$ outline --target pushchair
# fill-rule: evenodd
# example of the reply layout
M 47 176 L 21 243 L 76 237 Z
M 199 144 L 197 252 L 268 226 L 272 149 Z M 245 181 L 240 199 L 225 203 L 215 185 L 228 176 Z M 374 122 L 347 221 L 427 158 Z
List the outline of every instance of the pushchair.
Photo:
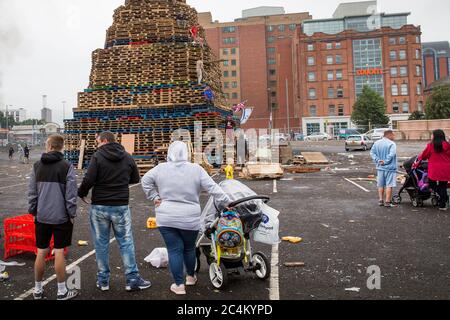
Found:
M 396 204 L 401 204 L 403 200 L 402 197 L 402 193 L 406 190 L 410 198 L 413 207 L 423 207 L 425 201 L 431 199 L 433 207 L 438 205 L 438 197 L 436 193 L 430 188 L 428 178 L 428 162 L 422 161 L 417 169 L 413 169 L 413 164 L 417 161 L 417 157 L 414 157 L 404 162 L 403 167 L 406 172 L 406 179 L 403 185 L 396 196 L 393 197 L 393 202 Z
M 266 254 L 259 252 L 253 253 L 251 237 L 252 232 L 258 228 L 264 218 L 263 209 L 265 205 L 271 198 L 257 195 L 253 191 L 243 184 L 235 180 L 227 180 L 220 183 L 221 187 L 234 202 L 228 205 L 233 210 L 220 212 L 212 198 L 210 198 L 202 214 L 203 224 L 203 232 L 197 243 L 197 260 L 196 273 L 200 271 L 202 253 L 204 255 L 209 266 L 209 274 L 212 285 L 217 289 L 224 289 L 228 282 L 228 275 L 233 274 L 241 275 L 241 271 L 255 273 L 259 279 L 264 280 L 270 278 L 271 266 Z

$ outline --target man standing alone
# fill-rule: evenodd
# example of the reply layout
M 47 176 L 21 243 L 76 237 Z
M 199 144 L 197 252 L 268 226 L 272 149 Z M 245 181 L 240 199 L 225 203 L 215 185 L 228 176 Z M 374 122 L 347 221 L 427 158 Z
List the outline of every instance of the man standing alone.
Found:
M 84 200 L 92 187 L 92 204 L 90 212 L 91 228 L 95 248 L 98 267 L 98 275 L 97 288 L 103 291 L 108 291 L 110 279 L 109 256 L 110 232 L 112 227 L 116 239 L 119 245 L 123 263 L 125 267 L 126 291 L 136 291 L 151 288 L 151 283 L 140 278 L 135 256 L 135 249 L 131 225 L 131 212 L 129 206 L 129 185 L 139 183 L 140 177 L 137 167 L 133 159 L 116 140 L 114 134 L 110 132 L 103 132 L 97 137 L 98 150 L 91 159 L 90 165 L 78 192 L 78 196 Z
M 386 130 L 383 138 L 375 143 L 371 151 L 371 156 L 377 167 L 378 181 L 379 203 L 380 206 L 384 206 L 389 208 L 397 206 L 392 203 L 393 188 L 396 188 L 397 164 L 397 150 L 395 142 L 394 144 L 395 136 L 393 130 Z

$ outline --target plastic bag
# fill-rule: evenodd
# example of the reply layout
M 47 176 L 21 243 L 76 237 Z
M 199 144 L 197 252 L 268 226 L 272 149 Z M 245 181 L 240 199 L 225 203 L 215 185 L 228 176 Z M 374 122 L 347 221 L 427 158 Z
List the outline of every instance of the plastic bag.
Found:
M 263 219 L 262 223 L 259 226 L 253 233 L 253 241 L 269 245 L 274 245 L 280 243 L 279 232 L 279 221 L 278 217 L 280 212 L 272 208 L 264 204 L 262 205 Z
M 147 263 L 150 263 L 153 267 L 160 268 L 165 268 L 168 266 L 169 260 L 168 256 L 168 252 L 166 248 L 157 248 L 153 250 L 151 254 L 144 259 Z

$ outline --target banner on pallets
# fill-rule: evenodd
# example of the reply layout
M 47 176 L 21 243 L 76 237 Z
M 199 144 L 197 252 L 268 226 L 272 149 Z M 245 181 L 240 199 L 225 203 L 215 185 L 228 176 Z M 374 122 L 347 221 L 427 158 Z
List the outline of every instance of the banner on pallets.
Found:
M 253 112 L 253 108 L 247 108 L 245 109 L 244 109 L 242 114 L 241 121 L 241 125 L 243 125 L 247 123 L 247 122 L 250 118 Z

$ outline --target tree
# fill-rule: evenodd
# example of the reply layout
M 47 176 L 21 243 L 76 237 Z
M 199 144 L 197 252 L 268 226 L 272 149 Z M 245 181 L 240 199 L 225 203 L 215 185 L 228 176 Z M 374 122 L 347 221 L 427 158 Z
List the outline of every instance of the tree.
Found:
M 386 115 L 386 104 L 382 96 L 368 86 L 364 86 L 362 93 L 358 98 L 353 108 L 352 118 L 351 116 L 352 121 L 359 126 L 363 126 L 376 125 L 383 126 L 389 124 L 390 119 Z
M 4 112 L 3 112 L 0 111 L 0 128 L 6 128 L 6 127 L 8 124 L 8 128 L 12 128 L 16 124 L 15 120 L 13 116 L 9 116 L 7 121 Z
M 446 86 L 441 86 L 434 89 L 431 94 L 427 101 L 426 106 L 426 119 L 450 119 L 450 85 L 444 85 Z
M 426 116 L 423 112 L 419 111 L 414 111 L 411 115 L 408 120 L 423 120 L 427 117 Z
M 30 119 L 17 123 L 17 125 L 44 125 L 45 123 L 45 121 L 43 120 L 33 119 Z

